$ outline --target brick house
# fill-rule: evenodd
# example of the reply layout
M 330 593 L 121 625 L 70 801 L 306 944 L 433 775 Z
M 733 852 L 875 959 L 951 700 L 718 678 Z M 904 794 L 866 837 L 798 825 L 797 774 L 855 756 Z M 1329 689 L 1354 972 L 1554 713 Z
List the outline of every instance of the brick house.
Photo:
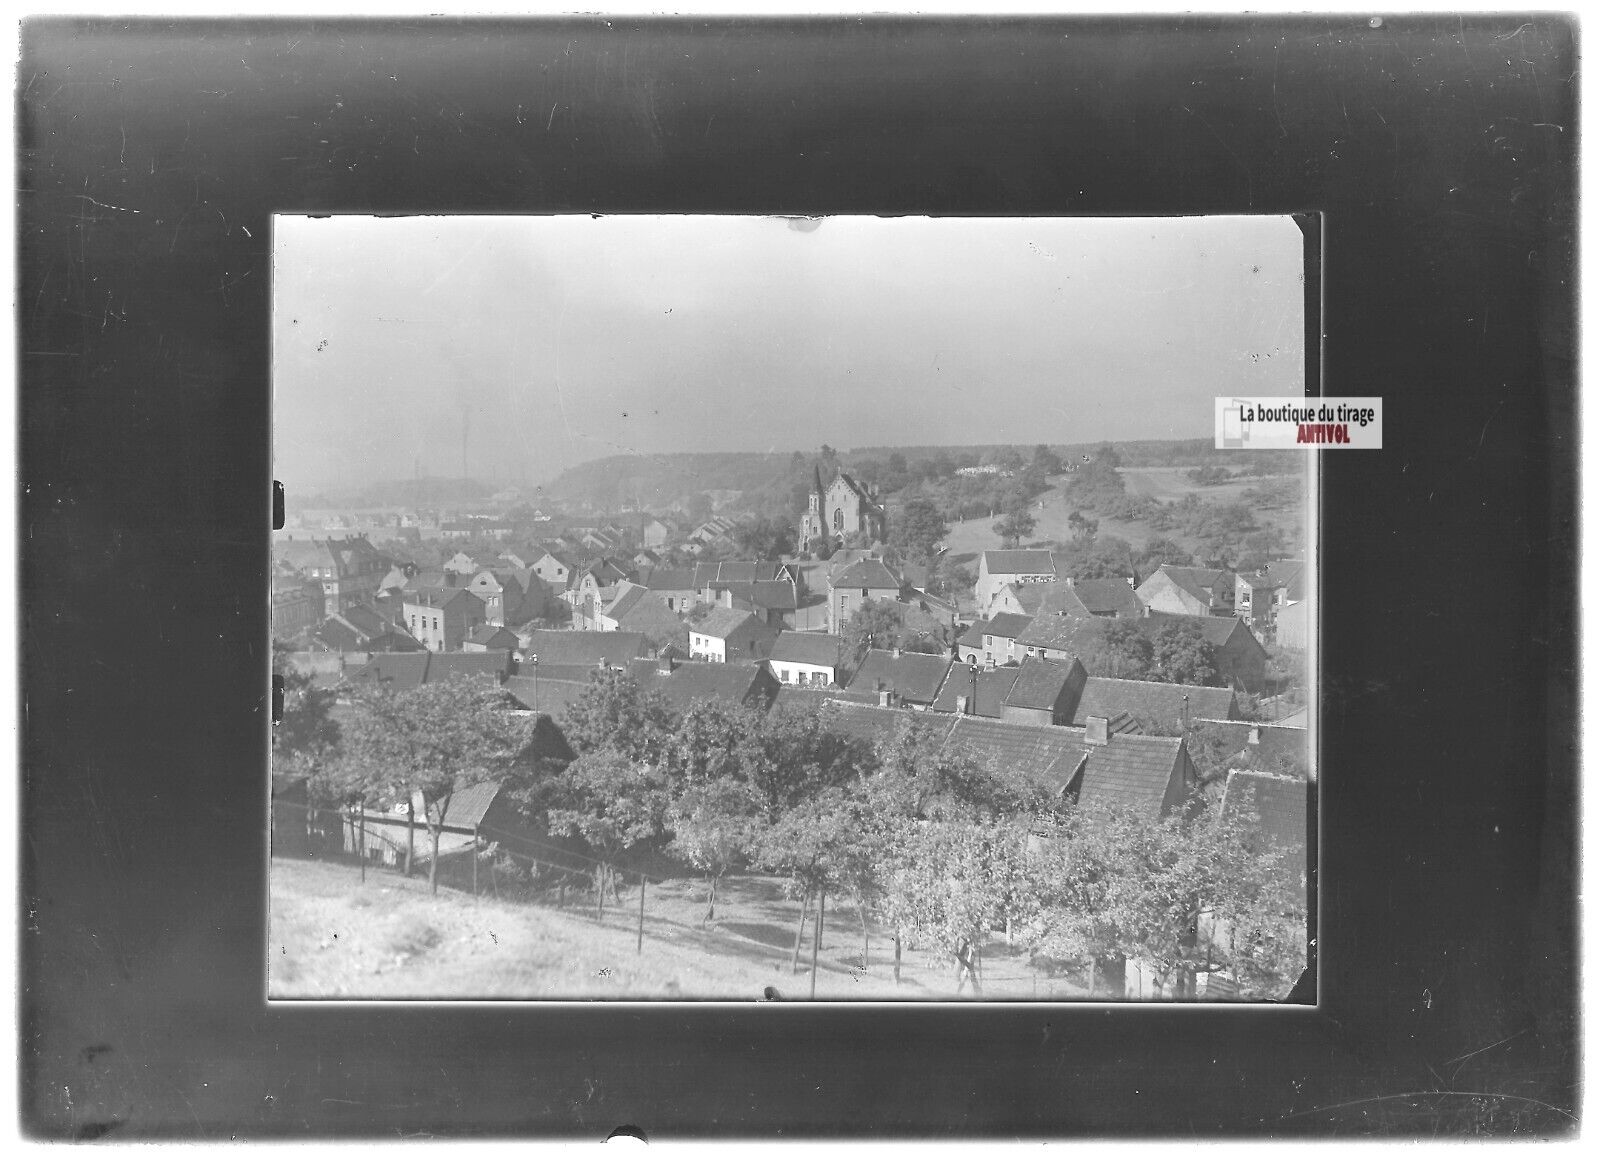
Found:
M 1001 589 L 1008 585 L 1038 584 L 1057 580 L 1058 572 L 1052 553 L 1047 550 L 1013 549 L 1009 550 L 987 550 L 980 554 L 978 573 L 974 586 L 974 594 L 979 617 L 989 617 L 992 613 L 991 605 Z
M 1152 611 L 1173 614 L 1197 616 L 1232 616 L 1234 612 L 1235 590 L 1235 575 L 1227 570 L 1162 564 L 1136 588 L 1137 597 Z

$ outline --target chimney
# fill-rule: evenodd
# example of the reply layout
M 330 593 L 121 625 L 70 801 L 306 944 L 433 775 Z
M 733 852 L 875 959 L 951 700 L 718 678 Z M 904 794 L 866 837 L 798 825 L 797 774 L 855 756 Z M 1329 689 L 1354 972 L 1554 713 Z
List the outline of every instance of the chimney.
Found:
M 957 715 L 966 715 L 968 712 L 968 699 L 966 695 L 958 695 L 956 699 L 956 711 Z
M 1109 741 L 1108 720 L 1105 716 L 1089 716 L 1086 720 L 1085 742 L 1092 746 L 1107 746 Z

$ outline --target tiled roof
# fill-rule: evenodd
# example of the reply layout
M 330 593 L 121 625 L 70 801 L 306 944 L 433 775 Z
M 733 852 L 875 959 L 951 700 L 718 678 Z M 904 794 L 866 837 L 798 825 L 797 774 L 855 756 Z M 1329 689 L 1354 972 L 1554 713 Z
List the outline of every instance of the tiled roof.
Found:
M 606 632 L 587 630 L 533 630 L 524 654 L 537 654 L 541 668 L 547 664 L 597 666 L 604 657 L 610 666 L 617 667 L 634 658 L 648 654 L 648 646 L 641 632 Z
M 606 616 L 619 621 L 629 613 L 649 591 L 646 587 L 629 584 L 605 611 Z
M 830 579 L 830 588 L 859 588 L 900 590 L 900 581 L 888 568 L 881 559 L 869 558 L 852 562 Z
M 749 582 L 774 579 L 778 576 L 782 566 L 780 562 L 766 561 L 722 561 L 718 562 L 704 562 L 696 566 L 694 572 L 694 588 L 699 589 L 709 587 L 715 582 Z
M 780 633 L 769 655 L 769 660 L 778 663 L 785 662 L 807 664 L 818 666 L 839 666 L 844 643 L 840 637 L 829 634 L 807 633 L 786 630 Z
M 641 577 L 641 583 L 654 591 L 670 591 L 675 592 L 696 590 L 694 568 L 657 567 L 649 570 Z
M 1185 713 L 1186 697 L 1188 718 L 1231 718 L 1236 711 L 1236 698 L 1231 688 L 1207 687 L 1089 676 L 1072 717 L 1072 725 L 1083 726 L 1089 716 L 1114 717 L 1120 713 L 1130 714 L 1152 732 L 1170 733 L 1178 729 Z
M 981 562 L 988 575 L 1029 575 L 1056 574 L 1052 553 L 1048 550 L 1012 549 L 1008 550 L 986 550 L 981 557 Z
M 1078 657 L 1089 655 L 1100 640 L 1104 620 L 1087 614 L 1077 617 L 1042 614 L 1035 618 L 1017 638 L 1019 645 L 1059 650 Z
M 486 781 L 456 790 L 451 796 L 443 818 L 443 826 L 450 828 L 472 829 L 480 824 L 500 792 L 502 783 L 498 781 Z M 428 818 L 435 821 L 439 819 L 438 802 L 427 803 Z
M 967 713 L 979 716 L 997 718 L 1001 716 L 1002 708 L 1021 670 L 1015 666 L 1002 666 L 992 670 L 980 669 L 977 674 L 977 694 L 974 702 L 972 673 L 966 664 L 955 664 L 950 668 L 930 709 L 944 713 L 956 713 L 958 698 L 966 697 L 968 705 Z
M 1013 640 L 1031 623 L 1032 618 L 1026 614 L 1000 613 L 991 618 L 986 633 L 995 637 Z
M 1091 610 L 1084 603 L 1073 586 L 1065 581 L 1056 581 L 1037 586 L 1041 598 L 1035 615 L 1047 614 L 1080 617 L 1093 615 Z
M 475 644 L 489 645 L 497 636 L 504 635 L 514 640 L 516 636 L 502 626 L 485 624 L 477 627 L 472 633 L 467 636 L 466 641 Z
M 726 588 L 736 602 L 741 601 L 767 609 L 793 610 L 798 606 L 794 586 L 787 580 L 767 580 L 750 582 L 713 582 L 714 588 Z
M 1299 560 L 1280 560 L 1267 563 L 1264 570 L 1277 586 L 1287 588 L 1286 600 L 1293 601 L 1304 599 L 1307 590 L 1306 577 L 1306 562 Z
M 892 690 L 902 700 L 927 704 L 934 700 L 953 662 L 949 656 L 902 651 L 897 659 L 891 650 L 869 649 L 847 688 L 854 692 L 875 692 L 880 688 Z
M 630 673 L 642 688 L 658 690 L 677 707 L 684 708 L 696 700 L 712 700 L 745 703 L 773 682 L 766 674 L 762 665 L 753 664 L 683 661 L 675 662 L 671 673 L 661 673 L 654 661 L 641 660 L 630 667 Z
M 957 640 L 957 644 L 969 646 L 975 648 L 982 648 L 984 635 L 988 630 L 989 621 L 981 619 L 974 622 Z
M 1070 714 L 1072 704 L 1083 687 L 1087 676 L 1082 664 L 1075 658 L 1068 661 L 1028 658 L 1023 661 L 1015 682 L 1005 699 L 1005 704 L 1017 708 L 1042 710 L 1053 709 L 1060 703 L 1064 711 Z M 1068 691 L 1063 702 L 1063 690 Z
M 830 703 L 836 702 L 856 704 L 876 704 L 876 694 L 854 694 L 848 691 L 829 687 L 805 687 L 781 684 L 774 698 L 772 708 L 774 712 L 781 709 L 795 708 L 808 711 L 819 709 Z
M 690 625 L 690 632 L 724 640 L 754 619 L 750 611 L 720 607 L 712 610 L 698 625 Z
M 1152 818 L 1177 802 L 1167 802 L 1183 739 L 1112 733 L 1105 746 L 1088 745 L 1082 728 L 1026 724 L 970 716 L 932 717 L 912 711 L 836 702 L 831 708 L 836 728 L 847 735 L 871 741 L 890 736 L 901 721 L 922 721 L 941 731 L 944 749 L 962 753 L 989 766 L 1002 778 L 1041 787 L 1056 795 L 1065 790 L 1081 772 L 1079 803 L 1091 811 L 1126 805 Z
M 1226 570 L 1197 567 L 1167 565 L 1163 564 L 1156 571 L 1165 575 L 1176 585 L 1197 599 L 1209 603 L 1212 599 L 1212 591 L 1216 590 L 1224 600 L 1232 590 L 1233 574 Z
M 1297 771 L 1310 771 L 1309 735 L 1306 729 L 1280 725 L 1206 718 L 1204 726 L 1224 743 L 1228 752 L 1220 764 L 1223 769 L 1246 768 L 1259 772 L 1290 775 Z M 1254 744 L 1250 742 L 1251 731 L 1256 731 L 1259 741 Z M 1208 770 L 1201 773 L 1215 777 L 1220 771 Z
M 587 680 L 551 680 L 541 675 L 536 678 L 529 676 L 516 676 L 508 678 L 504 687 L 522 707 L 552 715 L 557 714 L 568 704 L 582 696 L 591 683 Z
M 443 681 L 456 674 L 483 675 L 497 679 L 505 676 L 510 669 L 510 653 L 506 649 L 481 652 L 433 653 L 427 652 L 386 653 L 374 655 L 367 664 L 350 676 L 354 682 L 375 681 L 391 684 L 394 689 L 414 689 L 425 683 Z
M 1143 604 L 1139 599 L 1133 587 L 1122 578 L 1096 578 L 1074 582 L 1073 591 L 1088 611 L 1096 615 L 1112 615 L 1128 618 L 1142 616 Z
M 1161 629 L 1172 624 L 1189 624 L 1199 629 L 1205 640 L 1214 646 L 1221 646 L 1228 643 L 1241 630 L 1264 651 L 1252 632 L 1238 618 L 1174 614 L 1152 610 L 1137 623 L 1147 635 L 1153 635 Z
M 1308 784 L 1298 779 L 1252 770 L 1238 770 L 1230 773 L 1222 802 L 1223 812 L 1236 814 L 1244 810 L 1246 802 L 1253 798 L 1253 809 L 1260 819 L 1260 831 L 1270 846 L 1281 848 L 1303 864 L 1306 856 L 1307 828 Z

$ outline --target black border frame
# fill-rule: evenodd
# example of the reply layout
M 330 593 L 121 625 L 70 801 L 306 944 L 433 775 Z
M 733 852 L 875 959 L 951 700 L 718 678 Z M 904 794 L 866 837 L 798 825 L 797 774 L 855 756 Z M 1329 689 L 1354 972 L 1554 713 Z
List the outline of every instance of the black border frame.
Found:
M 1576 868 L 1575 23 L 1562 16 L 1455 17 L 945 18 L 190 21 L 37 20 L 25 23 L 18 85 L 21 621 L 21 1101 L 23 1129 L 39 1137 L 601 1136 L 624 1123 L 659 1136 L 1570 1134 L 1577 1105 Z M 1027 214 L 1325 213 L 1325 392 L 1385 397 L 1386 450 L 1323 456 L 1323 797 L 1321 1004 L 1316 1010 L 1067 1007 L 821 1010 L 795 1005 L 271 1009 L 261 1003 L 260 777 L 264 747 L 271 212 L 672 212 Z

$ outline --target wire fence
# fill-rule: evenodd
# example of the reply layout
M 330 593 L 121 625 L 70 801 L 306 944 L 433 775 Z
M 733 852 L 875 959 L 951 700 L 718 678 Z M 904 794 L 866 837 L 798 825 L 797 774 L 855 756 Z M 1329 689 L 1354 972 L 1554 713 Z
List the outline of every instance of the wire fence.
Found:
M 642 868 L 609 862 L 535 835 L 481 822 L 473 827 L 451 825 L 439 828 L 439 857 L 434 879 L 441 885 L 512 903 L 581 910 L 599 921 L 632 919 L 637 953 L 642 953 L 647 924 L 657 927 L 657 935 L 683 924 L 683 896 L 650 895 L 670 876 L 654 875 Z M 429 874 L 435 833 L 421 817 L 277 802 L 272 803 L 272 854 L 359 866 L 363 882 L 368 872 Z M 814 986 L 819 963 L 835 971 L 865 970 L 871 957 L 853 920 L 837 909 L 853 905 L 828 898 L 826 926 L 836 946 L 824 956 L 816 900 L 809 895 L 800 900 L 799 924 L 781 947 L 769 941 L 760 944 L 801 971 L 810 960 Z M 1083 990 L 1067 979 L 1014 958 L 997 939 L 992 962 L 983 963 L 983 950 L 977 950 L 982 985 L 1011 999 L 1081 998 Z M 898 986 L 901 956 L 896 948 L 892 962 L 878 961 L 878 969 L 892 969 Z M 881 956 L 887 956 L 892 934 L 879 930 L 876 937 Z M 844 937 L 844 924 L 852 931 L 841 950 L 836 940 Z

